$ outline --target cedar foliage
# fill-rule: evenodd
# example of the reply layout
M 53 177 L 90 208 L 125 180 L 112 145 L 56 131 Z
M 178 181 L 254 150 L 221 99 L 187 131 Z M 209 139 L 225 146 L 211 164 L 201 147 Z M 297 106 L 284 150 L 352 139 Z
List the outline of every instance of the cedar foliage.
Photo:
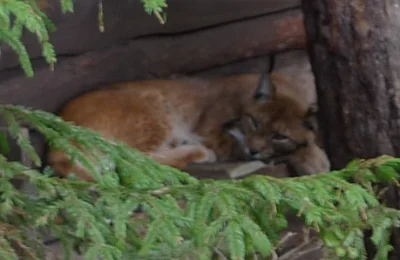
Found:
M 74 178 L 62 179 L 55 177 L 51 168 L 46 167 L 42 170 L 25 167 L 21 163 L 9 161 L 0 154 L 0 259 L 43 259 L 45 246 L 41 239 L 43 227 L 48 229 L 60 239 L 64 247 L 65 259 L 69 259 L 73 250 L 78 250 L 88 259 L 171 259 L 175 258 L 208 259 L 216 248 L 220 248 L 231 259 L 242 259 L 255 256 L 268 258 L 274 253 L 279 243 L 278 233 L 287 226 L 285 214 L 297 214 L 302 217 L 307 225 L 317 231 L 329 251 L 341 259 L 365 259 L 366 252 L 363 241 L 364 229 L 372 230 L 371 241 L 377 247 L 376 260 L 388 259 L 388 252 L 392 249 L 389 240 L 392 227 L 399 227 L 400 211 L 386 207 L 379 202 L 381 185 L 398 184 L 400 165 L 400 159 L 384 156 L 369 160 L 355 160 L 342 170 L 314 176 L 281 179 L 265 176 L 252 176 L 239 180 L 199 180 L 173 168 L 157 164 L 139 152 L 120 143 L 103 139 L 99 134 L 70 124 L 49 113 L 27 109 L 20 106 L 0 105 L 0 114 L 8 124 L 9 132 L 32 159 L 36 166 L 41 166 L 42 162 L 27 138 L 21 134 L 21 125 L 27 125 L 41 133 L 51 147 L 63 150 L 86 166 L 95 178 L 95 183 L 84 182 Z M 0 39 L 12 47 L 19 56 L 21 65 L 27 75 L 32 76 L 33 72 L 27 51 L 20 39 L 24 28 L 35 34 L 42 45 L 44 58 L 50 65 L 56 62 L 55 52 L 49 40 L 49 34 L 55 27 L 33 0 L 0 0 Z M 160 14 L 166 5 L 164 0 L 142 0 L 146 12 L 155 14 L 160 21 L 164 21 Z M 22 179 L 35 185 L 38 192 L 34 197 L 16 189 L 11 182 L 15 178 Z M 73 11 L 72 0 L 61 0 L 63 12 Z M 91 153 L 84 156 L 80 150 L 70 144 L 69 140 L 75 140 Z M 144 214 L 132 213 L 140 206 Z M 99 17 L 102 18 L 102 6 L 99 0 Z M 7 147 L 2 137 L 1 147 Z

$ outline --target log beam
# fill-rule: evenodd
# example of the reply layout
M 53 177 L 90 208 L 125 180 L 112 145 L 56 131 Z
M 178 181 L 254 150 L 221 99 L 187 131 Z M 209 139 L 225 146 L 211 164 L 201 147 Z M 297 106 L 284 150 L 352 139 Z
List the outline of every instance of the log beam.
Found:
M 185 74 L 225 64 L 247 58 L 265 55 L 276 52 L 290 49 L 305 48 L 305 38 L 302 13 L 299 9 L 288 11 L 235 23 L 231 23 L 196 32 L 174 36 L 160 36 L 133 40 L 126 44 L 73 57 L 60 58 L 53 72 L 49 71 L 48 66 L 41 61 L 35 63 L 35 78 L 27 79 L 20 69 L 0 73 L 0 103 L 17 104 L 54 112 L 58 110 L 63 103 L 75 96 L 100 87 L 104 84 L 119 81 L 165 77 L 173 73 Z

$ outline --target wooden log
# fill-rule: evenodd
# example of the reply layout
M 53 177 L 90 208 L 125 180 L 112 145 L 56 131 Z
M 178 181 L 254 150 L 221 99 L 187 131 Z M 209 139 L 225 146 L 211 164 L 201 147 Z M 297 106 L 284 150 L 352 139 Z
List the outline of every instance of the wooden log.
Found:
M 247 58 L 220 66 L 208 68 L 190 74 L 190 76 L 193 76 L 205 78 L 214 78 L 236 74 L 247 73 L 260 73 L 269 71 L 271 67 L 271 55 L 265 55 L 257 57 Z M 177 75 L 177 79 L 178 77 L 184 75 Z
M 239 0 L 180 0 L 168 1 L 167 16 L 167 22 L 162 26 L 154 16 L 144 12 L 142 1 L 120 0 L 103 0 L 105 33 L 101 33 L 98 28 L 98 0 L 74 1 L 74 13 L 63 14 L 60 9 L 60 0 L 42 0 L 38 3 L 54 22 L 58 30 L 50 35 L 58 55 L 75 55 L 90 51 L 103 49 L 118 43 L 125 42 L 140 37 L 163 34 L 174 34 L 192 31 L 229 22 L 238 21 L 291 8 L 300 7 L 300 0 L 249 0 L 245 1 Z M 0 70 L 18 66 L 18 59 L 11 49 L 6 45 L 2 47 Z M 35 36 L 30 33 L 24 33 L 23 40 L 32 58 L 41 57 L 41 49 Z
M 15 70 L 3 72 L 0 78 L 0 103 L 18 104 L 54 112 L 65 102 L 71 98 L 84 92 L 98 88 L 103 84 L 118 81 L 163 77 L 173 73 L 188 73 L 246 58 L 258 56 L 289 49 L 303 48 L 305 44 L 303 20 L 300 10 L 292 10 L 286 12 L 260 17 L 179 36 L 163 36 L 134 40 L 126 45 L 121 45 L 105 50 L 88 53 L 77 57 L 61 58 L 54 72 L 49 71 L 47 66 L 40 62 L 35 63 L 36 74 L 34 78 L 28 79 L 21 72 L 17 78 Z
M 302 4 L 305 16 L 305 21 L 312 67 L 315 74 L 320 111 L 318 115 L 324 138 L 326 149 L 331 160 L 332 168 L 341 168 L 353 158 L 370 158 L 385 154 L 396 156 L 400 156 L 400 37 L 400 0 L 389 1 L 371 0 L 362 1 L 336 0 L 303 0 Z M 399 189 L 393 188 L 388 193 L 386 205 L 400 208 L 400 198 Z M 395 249 L 392 254 L 393 259 L 400 259 L 400 233 L 397 229 L 393 234 L 393 244 Z M 371 252 L 373 247 L 367 247 Z
M 240 179 L 252 174 L 260 174 L 267 175 L 275 177 L 290 177 L 289 172 L 285 165 L 275 165 L 277 166 L 268 165 L 260 161 L 247 161 L 245 162 L 234 162 L 214 163 L 192 164 L 186 167 L 184 170 L 186 172 L 197 178 L 226 179 Z

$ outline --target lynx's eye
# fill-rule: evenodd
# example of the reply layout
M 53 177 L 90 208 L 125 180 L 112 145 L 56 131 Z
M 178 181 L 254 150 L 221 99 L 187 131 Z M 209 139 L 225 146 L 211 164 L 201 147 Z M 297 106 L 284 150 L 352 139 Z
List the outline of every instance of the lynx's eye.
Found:
M 287 135 L 279 133 L 275 133 L 272 137 L 272 146 L 275 153 L 280 154 L 284 154 L 293 152 L 297 147 L 296 143 L 290 139 Z
M 315 128 L 315 123 L 311 120 L 306 120 L 302 122 L 303 127 L 304 127 L 309 130 L 312 131 L 314 131 L 316 127 Z
M 277 141 L 284 141 L 289 139 L 288 136 L 284 135 L 285 134 L 276 133 L 274 134 L 273 134 L 272 138 Z

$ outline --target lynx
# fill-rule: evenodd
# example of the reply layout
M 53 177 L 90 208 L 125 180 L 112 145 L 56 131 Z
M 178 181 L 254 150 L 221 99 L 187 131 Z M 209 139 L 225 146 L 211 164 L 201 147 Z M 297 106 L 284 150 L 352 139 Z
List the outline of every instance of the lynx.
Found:
M 292 153 L 299 149 L 303 152 L 294 153 L 293 157 L 303 162 L 303 157 L 307 157 L 305 171 L 310 174 L 320 167 L 314 166 L 325 163 L 325 157 L 317 155 L 308 147 L 313 147 L 315 140 L 314 130 L 311 126 L 315 111 L 309 108 L 290 93 L 291 83 L 278 73 L 240 74 L 217 79 L 199 80 L 150 80 L 116 83 L 110 86 L 84 94 L 68 102 L 60 113 L 61 118 L 74 124 L 94 130 L 106 138 L 119 141 L 137 149 L 160 163 L 181 169 L 191 163 L 197 163 L 236 160 L 237 140 L 233 138 L 228 127 L 229 123 L 238 118 L 249 118 L 252 122 L 253 130 L 245 133 L 249 145 L 248 153 L 252 159 L 270 160 L 281 153 L 272 147 L 287 138 L 291 141 L 283 145 Z M 73 171 L 80 179 L 93 180 L 85 169 L 79 163 L 70 163 L 68 157 L 61 151 L 50 151 L 48 161 L 60 176 L 65 176 Z

